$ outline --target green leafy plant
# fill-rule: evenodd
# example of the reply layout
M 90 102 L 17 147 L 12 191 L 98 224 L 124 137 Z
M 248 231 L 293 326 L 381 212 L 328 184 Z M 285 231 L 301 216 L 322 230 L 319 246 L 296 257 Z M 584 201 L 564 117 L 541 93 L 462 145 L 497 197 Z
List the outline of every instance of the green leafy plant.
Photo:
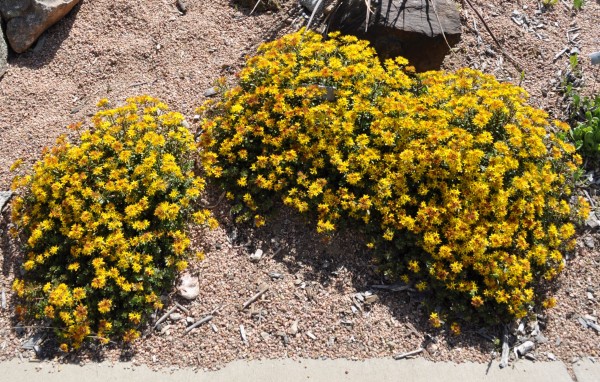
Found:
M 572 93 L 571 96 L 574 113 L 573 119 L 575 127 L 571 130 L 571 137 L 577 148 L 584 156 L 597 159 L 600 155 L 600 95 L 593 98 L 586 97 L 582 98 L 579 94 Z
M 205 181 L 193 175 L 193 158 L 197 151 L 193 137 L 183 125 L 184 120 L 181 114 L 168 111 L 166 105 L 151 97 L 143 96 L 127 100 L 126 105 L 109 110 L 107 100 L 100 101 L 101 110 L 94 116 L 92 129 L 83 131 L 80 123 L 70 126 L 80 135 L 80 143 L 70 144 L 64 136 L 58 139 L 56 146 L 46 151 L 31 173 L 14 177 L 13 189 L 19 193 L 12 205 L 13 233 L 22 239 L 25 255 L 23 266 L 24 274 L 14 281 L 13 288 L 20 299 L 19 314 L 50 322 L 63 342 L 61 349 L 78 348 L 87 337 L 94 337 L 105 343 L 119 335 L 126 342 L 139 337 L 139 329 L 149 312 L 162 306 L 159 295 L 173 283 L 176 273 L 187 266 L 185 258 L 190 242 L 186 234 L 186 223 L 191 217 L 198 223 L 214 226 L 215 222 L 207 210 L 195 211 L 194 202 L 203 190 Z
M 548 131 L 553 126 L 563 132 L 570 128 L 560 121 L 548 122 L 546 113 L 528 106 L 525 90 L 474 70 L 462 69 L 453 74 L 439 71 L 416 74 L 403 57 L 381 63 L 367 43 L 350 36 L 330 35 L 326 41 L 318 34 L 299 32 L 262 46 L 239 75 L 239 85 L 225 93 L 223 100 L 206 104 L 198 111 L 207 113 L 200 138 L 202 162 L 208 176 L 215 178 L 225 189 L 239 220 L 250 220 L 261 226 L 275 199 L 315 218 L 317 231 L 327 234 L 349 221 L 372 234 L 373 240 L 366 245 L 376 250 L 380 270 L 385 276 L 411 284 L 445 306 L 445 312 L 431 312 L 430 321 L 435 327 L 446 321 L 445 314 L 475 319 L 504 320 L 527 315 L 535 304 L 554 305 L 554 299 L 542 301 L 541 284 L 557 276 L 563 266 L 562 252 L 573 247 L 574 226 L 569 219 L 587 215 L 588 204 L 579 198 L 580 212 L 568 204 L 573 178 L 581 161 L 573 146 Z M 451 329 L 455 334 L 461 329 L 453 323 Z
M 573 0 L 573 8 L 576 10 L 581 10 L 584 4 L 584 0 Z

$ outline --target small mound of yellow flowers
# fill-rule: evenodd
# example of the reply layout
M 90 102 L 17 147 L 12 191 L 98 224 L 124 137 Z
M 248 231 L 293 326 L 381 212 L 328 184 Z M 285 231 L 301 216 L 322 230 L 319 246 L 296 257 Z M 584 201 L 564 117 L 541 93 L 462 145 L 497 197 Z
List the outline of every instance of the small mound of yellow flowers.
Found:
M 63 342 L 61 349 L 76 348 L 88 337 L 94 337 L 105 343 L 119 335 L 124 341 L 132 341 L 140 335 L 139 330 L 146 314 L 162 306 L 159 295 L 173 283 L 177 271 L 187 267 L 185 259 L 190 243 L 186 233 L 186 224 L 192 217 L 196 223 L 213 226 L 217 223 L 206 210 L 195 211 L 194 202 L 205 188 L 205 181 L 193 174 L 193 162 L 198 152 L 192 134 L 185 128 L 182 114 L 169 111 L 166 105 L 151 97 L 142 96 L 126 100 L 125 106 L 108 109 L 108 100 L 101 100 L 98 105 L 101 109 L 93 118 L 93 128 L 83 131 L 80 124 L 70 126 L 79 134 L 80 142 L 72 145 L 63 135 L 57 141 L 57 145 L 44 153 L 43 159 L 34 165 L 32 174 L 14 177 L 13 188 L 21 194 L 13 202 L 12 219 L 25 247 L 24 276 L 14 281 L 13 288 L 23 301 L 20 312 L 26 311 L 38 319 L 51 320 Z
M 301 31 L 260 46 L 258 55 L 250 59 L 239 75 L 239 86 L 224 93 L 223 100 L 203 105 L 199 110 L 208 114 L 203 123 L 201 160 L 209 176 L 219 179 L 227 190 L 239 220 L 252 220 L 259 226 L 276 198 L 297 210 L 315 215 L 318 232 L 330 233 L 345 221 L 354 220 L 376 237 L 368 245 L 378 252 L 381 269 L 388 277 L 401 279 L 443 303 L 447 311 L 464 318 L 508 319 L 525 316 L 536 303 L 542 281 L 554 278 L 563 267 L 562 252 L 572 247 L 575 228 L 569 219 L 587 214 L 587 204 L 580 199 L 571 204 L 573 177 L 581 161 L 573 146 L 560 140 L 553 132 L 569 130 L 567 125 L 557 121 L 549 124 L 546 113 L 528 106 L 526 92 L 520 88 L 471 69 L 462 69 L 453 74 L 437 70 L 417 75 L 403 57 L 380 64 L 372 47 L 354 37 L 332 34 L 325 40 L 319 34 Z M 459 324 L 453 323 L 452 332 L 460 332 Z

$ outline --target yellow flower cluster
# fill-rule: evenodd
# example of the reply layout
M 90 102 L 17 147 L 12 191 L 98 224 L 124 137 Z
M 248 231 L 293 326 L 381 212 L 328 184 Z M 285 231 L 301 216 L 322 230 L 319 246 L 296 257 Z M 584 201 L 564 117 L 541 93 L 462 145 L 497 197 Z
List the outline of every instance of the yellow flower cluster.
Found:
M 569 128 L 562 122 L 549 123 L 545 113 L 527 105 L 527 94 L 520 88 L 469 68 L 450 73 L 438 71 L 416 74 L 402 57 L 380 64 L 372 48 L 354 37 L 331 34 L 327 40 L 316 34 L 299 32 L 261 46 L 239 75 L 239 86 L 225 93 L 223 100 L 200 107 L 200 112 L 211 113 L 203 122 L 201 159 L 208 175 L 222 180 L 240 220 L 254 219 L 258 226 L 276 197 L 299 211 L 316 215 L 318 232 L 332 232 L 344 219 L 355 219 L 379 237 L 367 245 L 385 254 L 380 266 L 387 276 L 413 283 L 420 290 L 432 290 L 455 312 L 469 311 L 492 317 L 523 317 L 536 302 L 536 288 L 542 280 L 554 278 L 563 267 L 562 252 L 573 246 L 574 225 L 568 221 L 576 215 L 585 216 L 588 206 L 581 200 L 570 206 L 572 179 L 580 160 L 573 147 L 550 132 Z M 383 250 L 395 246 L 396 252 Z
M 205 181 L 193 174 L 193 159 L 198 151 L 192 134 L 186 129 L 182 115 L 168 111 L 166 105 L 151 97 L 141 96 L 127 100 L 125 106 L 109 109 L 107 100 L 101 100 L 91 129 L 82 131 L 79 124 L 71 126 L 81 138 L 79 144 L 70 144 L 64 136 L 58 139 L 57 146 L 45 152 L 42 160 L 35 165 L 31 174 L 14 178 L 13 189 L 22 191 L 13 203 L 12 218 L 22 235 L 27 254 L 23 264 L 25 273 L 22 279 L 16 279 L 13 288 L 36 317 L 52 319 L 65 341 L 63 348 L 77 347 L 92 333 L 104 343 L 112 336 L 121 335 L 125 341 L 139 337 L 138 329 L 146 313 L 162 306 L 158 293 L 172 282 L 177 271 L 186 267 L 185 257 L 191 242 L 185 232 L 185 225 L 191 217 L 196 223 L 215 226 L 216 222 L 207 210 L 194 211 L 193 203 L 204 189 Z

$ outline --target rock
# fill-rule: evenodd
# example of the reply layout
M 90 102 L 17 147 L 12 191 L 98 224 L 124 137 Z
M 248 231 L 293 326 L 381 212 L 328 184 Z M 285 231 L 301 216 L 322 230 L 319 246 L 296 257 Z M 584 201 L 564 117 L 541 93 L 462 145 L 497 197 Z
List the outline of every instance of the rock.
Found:
M 298 324 L 299 324 L 298 320 L 295 320 L 292 324 L 289 331 L 290 335 L 291 335 L 295 336 L 298 332 Z
M 272 271 L 268 273 L 269 277 L 274 280 L 277 279 L 283 279 L 283 274 L 275 271 Z
M 8 55 L 8 47 L 5 40 L 4 35 L 0 28 L 0 79 L 4 75 L 7 69 L 8 65 L 7 61 Z M 0 211 L 2 208 L 2 203 L 0 200 Z
M 215 87 L 211 87 L 204 92 L 204 96 L 206 97 L 210 97 L 214 96 L 218 94 L 218 89 Z
M 552 361 L 556 361 L 556 357 L 553 353 L 549 352 L 548 354 L 547 352 L 547 358 Z
M 260 335 L 264 342 L 268 342 L 268 341 L 270 337 L 269 333 L 262 331 L 260 334 Z
M 372 304 L 378 301 L 379 299 L 378 295 L 372 294 L 365 296 L 364 303 L 368 305 Z
M 332 17 L 331 30 L 338 30 L 345 34 L 352 34 L 370 41 L 376 50 L 381 59 L 393 58 L 399 56 L 405 57 L 419 71 L 439 69 L 449 49 L 442 34 L 442 30 L 450 45 L 455 45 L 460 40 L 461 30 L 460 12 L 456 1 L 450 0 L 436 0 L 435 5 L 439 21 L 432 7 L 431 2 L 420 0 L 393 0 L 371 3 L 374 12 L 366 25 L 366 5 L 364 0 L 349 0 L 342 4 Z
M 197 277 L 195 277 L 188 273 L 184 273 L 181 278 L 181 283 L 178 289 L 180 296 L 189 300 L 193 300 L 198 296 L 200 292 L 199 285 L 199 281 Z
M 307 336 L 313 340 L 316 340 L 317 338 L 311 331 L 307 331 L 306 334 Z
M 438 351 L 439 347 L 438 345 L 432 342 L 430 342 L 426 347 L 427 352 L 432 355 L 434 354 Z
M 0 3 L 0 12 L 6 23 L 6 35 L 11 48 L 18 53 L 22 53 L 30 47 L 44 31 L 64 17 L 80 0 L 5 0 Z
M 600 215 L 600 210 L 597 214 L 595 210 L 591 210 L 586 220 L 585 224 L 591 228 L 595 228 L 599 226 L 600 226 L 600 219 L 599 221 Z
M 257 249 L 254 254 L 250 255 L 250 260 L 254 262 L 257 262 L 261 260 L 263 256 L 264 252 L 263 253 L 262 249 Z
M 178 313 L 173 313 L 168 317 L 173 321 L 178 321 L 182 319 L 183 318 L 182 314 Z
M 595 241 L 593 237 L 588 236 L 584 238 L 584 243 L 588 248 L 593 249 L 595 248 Z
M 10 191 L 1 191 L 0 194 L 0 212 L 3 210 L 4 206 L 12 196 L 14 194 Z M 2 65 L 0 61 L 0 78 L 2 75 Z M 0 41 L 2 41 L 3 40 L 0 32 Z M 1 61 L 1 56 L 0 59 Z
M 534 342 L 530 341 L 525 341 L 524 343 L 519 346 L 514 348 L 515 355 L 518 357 L 522 357 L 526 354 L 535 349 L 535 345 Z
M 310 12 L 312 13 L 316 6 L 319 1 L 320 0 L 299 0 L 299 3 Z M 324 1 L 326 0 L 322 0 Z
M 188 324 L 192 324 L 196 322 L 195 318 L 190 316 L 188 316 L 187 318 L 186 316 L 186 321 Z
M 176 6 L 179 11 L 183 14 L 186 14 L 188 8 L 186 2 L 182 0 L 176 0 Z

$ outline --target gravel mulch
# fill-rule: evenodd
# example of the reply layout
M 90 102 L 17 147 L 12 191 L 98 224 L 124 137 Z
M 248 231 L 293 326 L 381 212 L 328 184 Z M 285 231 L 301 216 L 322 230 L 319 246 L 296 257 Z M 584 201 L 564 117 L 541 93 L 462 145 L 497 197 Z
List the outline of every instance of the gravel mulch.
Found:
M 432 329 L 419 306 L 420 295 L 409 291 L 389 291 L 372 287 L 382 283 L 360 244 L 360 236 L 350 228 L 327 241 L 316 235 L 310 224 L 290 211 L 284 210 L 264 229 L 253 230 L 230 223 L 225 201 L 214 210 L 224 224 L 215 231 L 194 230 L 194 247 L 208 253 L 205 261 L 191 264 L 190 272 L 199 276 L 201 295 L 189 303 L 173 293 L 167 308 L 174 307 L 176 301 L 183 306 L 156 331 L 152 331 L 126 351 L 111 347 L 99 353 L 91 347 L 78 356 L 66 356 L 65 361 L 96 359 L 128 359 L 157 368 L 195 367 L 212 370 L 231 360 L 283 357 L 348 358 L 390 357 L 425 347 L 419 355 L 435 361 L 486 361 L 499 356 L 499 327 L 484 331 L 466 327 L 458 338 Z M 285 9 L 276 13 L 251 13 L 226 1 L 187 1 L 188 10 L 183 16 L 172 1 L 83 0 L 70 15 L 47 31 L 36 47 L 23 54 L 9 56 L 9 70 L 0 81 L 0 190 L 7 190 L 11 182 L 10 165 L 21 157 L 29 167 L 40 157 L 42 148 L 50 145 L 72 122 L 89 120 L 98 99 L 107 97 L 117 104 L 135 94 L 150 94 L 161 99 L 192 121 L 197 107 L 204 101 L 204 93 L 221 75 L 233 81 L 246 56 L 254 52 L 259 43 L 296 28 L 297 12 L 291 0 L 282 1 Z M 591 67 L 587 54 L 600 50 L 597 22 L 600 18 L 600 3 L 588 0 L 580 13 L 571 11 L 566 0 L 540 13 L 539 1 L 472 1 L 504 48 L 524 69 L 523 76 L 503 57 L 472 10 L 466 6 L 462 13 L 463 37 L 442 68 L 451 70 L 464 66 L 477 68 L 522 85 L 531 95 L 532 104 L 549 111 L 553 117 L 564 117 L 564 105 L 558 87 L 561 77 L 568 69 L 568 53 L 573 48 L 580 50 L 584 94 L 597 94 L 600 89 L 600 66 Z M 598 316 L 600 293 L 600 259 L 597 230 L 587 228 L 581 231 L 580 245 L 556 283 L 558 306 L 539 318 L 535 356 L 539 360 L 557 359 L 567 362 L 579 357 L 600 357 L 600 341 L 593 325 Z M 35 358 L 35 352 L 20 348 L 34 331 L 13 321 L 10 289 L 19 252 L 6 236 L 9 214 L 5 210 L 0 221 L 0 288 L 6 291 L 8 309 L 0 310 L 0 361 L 16 357 Z M 186 319 L 196 321 L 210 314 L 214 319 L 185 334 Z M 246 309 L 240 307 L 261 288 L 269 289 Z M 259 248 L 265 255 L 257 262 L 250 258 Z M 208 202 L 217 202 L 219 192 L 208 192 Z M 526 336 L 537 328 L 524 326 Z M 600 204 L 592 187 L 589 194 Z

